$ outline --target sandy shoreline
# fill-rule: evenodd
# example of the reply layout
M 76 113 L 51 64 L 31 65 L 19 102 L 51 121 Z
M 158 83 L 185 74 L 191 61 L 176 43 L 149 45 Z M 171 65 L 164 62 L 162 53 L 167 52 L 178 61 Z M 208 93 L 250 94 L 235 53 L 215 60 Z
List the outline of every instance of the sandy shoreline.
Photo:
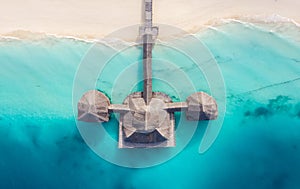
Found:
M 100 0 L 90 0 L 84 1 L 70 0 L 56 1 L 46 0 L 42 1 L 38 0 L 30 0 L 26 1 L 14 0 L 1 3 L 0 12 L 0 35 L 12 37 L 29 37 L 32 33 L 51 34 L 61 36 L 71 36 L 86 39 L 90 39 L 101 38 L 121 28 L 141 23 L 141 12 L 142 0 L 130 0 L 126 1 L 118 0 L 112 0 L 108 1 Z M 300 12 L 299 14 L 300 1 L 294 0 L 255 0 L 251 1 L 245 0 L 189 0 L 185 1 L 181 0 L 154 0 L 154 22 L 159 23 L 172 25 L 181 28 L 186 31 L 193 33 L 208 25 L 212 25 L 217 21 L 223 18 L 258 17 L 262 18 L 264 17 L 272 19 L 272 15 L 279 15 L 290 19 L 300 24 Z

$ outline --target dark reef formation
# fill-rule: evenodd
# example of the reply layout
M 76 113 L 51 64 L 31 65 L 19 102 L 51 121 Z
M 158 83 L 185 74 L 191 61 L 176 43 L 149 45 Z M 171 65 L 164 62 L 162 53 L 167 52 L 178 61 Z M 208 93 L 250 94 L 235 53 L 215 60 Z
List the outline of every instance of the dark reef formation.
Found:
M 291 103 L 292 99 L 290 97 L 281 95 L 278 95 L 276 98 L 272 99 L 269 100 L 268 104 L 257 107 L 256 107 L 252 110 L 248 110 L 244 112 L 244 116 L 247 117 L 266 117 L 271 116 L 275 114 L 287 114 L 291 116 L 292 117 L 296 117 L 300 118 L 300 103 L 295 104 Z

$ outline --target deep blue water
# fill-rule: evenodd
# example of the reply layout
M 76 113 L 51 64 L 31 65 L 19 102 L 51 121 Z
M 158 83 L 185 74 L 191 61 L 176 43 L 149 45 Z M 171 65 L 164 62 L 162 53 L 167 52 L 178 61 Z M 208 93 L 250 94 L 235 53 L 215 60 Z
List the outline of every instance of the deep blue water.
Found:
M 25 40 L 1 39 L 0 45 L 0 188 L 194 188 L 299 188 L 300 184 L 300 78 L 300 44 L 284 32 L 278 33 L 248 24 L 236 22 L 231 22 L 195 34 L 210 50 L 217 62 L 224 78 L 226 90 L 226 109 L 224 122 L 218 138 L 209 150 L 203 154 L 198 153 L 199 144 L 205 129 L 205 123 L 199 124 L 196 133 L 185 149 L 174 158 L 164 164 L 144 169 L 136 169 L 120 167 L 107 162 L 96 155 L 85 143 L 78 131 L 73 113 L 72 100 L 73 81 L 77 68 L 88 50 L 92 47 L 91 43 L 71 39 L 53 38 L 35 40 L 23 39 Z M 108 82 L 113 70 L 106 70 L 107 77 L 98 84 L 105 90 L 110 90 L 113 84 Z M 107 130 L 116 139 L 117 122 L 112 120 Z M 162 55 L 179 59 L 174 52 L 163 51 Z M 170 90 L 166 84 L 156 85 L 166 91 Z M 185 69 L 190 75 L 199 74 L 192 69 Z M 132 90 L 138 90 L 140 87 L 138 83 Z M 159 47 L 153 52 L 159 55 Z M 116 58 L 115 62 L 122 68 L 122 62 L 118 63 Z M 140 77 L 133 74 L 131 80 Z M 137 55 L 133 53 L 133 58 Z

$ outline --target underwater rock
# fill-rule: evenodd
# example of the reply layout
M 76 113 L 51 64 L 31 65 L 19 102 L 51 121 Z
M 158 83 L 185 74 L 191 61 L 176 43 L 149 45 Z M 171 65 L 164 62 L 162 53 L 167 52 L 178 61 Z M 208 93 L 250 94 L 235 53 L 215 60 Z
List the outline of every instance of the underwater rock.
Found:
M 267 116 L 271 114 L 271 113 L 267 108 L 263 107 L 259 107 L 254 110 L 254 114 L 252 114 L 256 117 L 258 117 Z
M 289 98 L 291 97 L 280 95 L 279 94 L 276 98 L 272 99 L 269 100 L 269 102 L 266 107 L 263 106 L 255 108 L 254 111 L 249 110 L 244 112 L 244 116 L 247 117 L 258 117 L 269 116 L 275 114 L 285 114 L 289 115 L 293 117 L 295 116 L 300 118 L 300 104 L 297 104 L 295 105 L 291 103 L 288 102 L 293 99 Z
M 300 118 L 300 109 L 297 114 L 297 117 Z
M 286 96 L 279 95 L 279 97 L 278 95 L 275 99 L 271 99 L 270 98 L 269 103 L 267 107 L 271 110 L 269 111 L 276 112 L 286 112 L 290 110 L 292 105 L 288 102 L 292 99 L 290 97 Z
M 251 116 L 252 115 L 251 110 L 250 112 L 249 110 L 245 112 L 244 115 L 246 117 Z
M 294 108 L 294 113 L 295 117 L 300 118 L 300 103 L 297 103 Z

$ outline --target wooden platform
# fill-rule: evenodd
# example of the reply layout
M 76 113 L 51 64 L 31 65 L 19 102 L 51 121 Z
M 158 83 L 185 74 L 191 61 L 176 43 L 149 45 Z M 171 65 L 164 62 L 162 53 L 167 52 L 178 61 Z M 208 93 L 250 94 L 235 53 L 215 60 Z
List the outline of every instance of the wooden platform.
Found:
M 119 148 L 135 148 L 139 147 L 143 148 L 160 147 L 171 147 L 175 146 L 175 137 L 174 130 L 175 124 L 174 117 L 174 113 L 166 111 L 167 104 L 172 102 L 169 96 L 163 93 L 159 92 L 153 92 L 152 97 L 148 105 L 147 105 L 142 97 L 142 92 L 137 92 L 129 95 L 124 101 L 123 105 L 127 106 L 131 110 L 126 113 L 121 113 L 119 123 Z

